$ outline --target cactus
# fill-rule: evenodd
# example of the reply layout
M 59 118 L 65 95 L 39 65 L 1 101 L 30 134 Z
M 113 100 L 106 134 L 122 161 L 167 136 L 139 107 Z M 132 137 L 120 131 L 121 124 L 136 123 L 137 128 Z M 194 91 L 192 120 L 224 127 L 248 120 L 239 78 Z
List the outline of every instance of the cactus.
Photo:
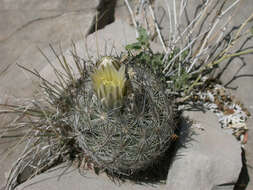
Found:
M 86 86 L 78 96 L 75 107 L 73 112 L 72 121 L 77 137 L 78 144 L 83 150 L 93 161 L 98 168 L 117 173 L 126 175 L 146 167 L 165 151 L 168 146 L 174 131 L 174 126 L 172 110 L 172 105 L 168 98 L 164 92 L 162 86 L 152 73 L 146 68 L 135 65 L 127 65 L 128 70 L 124 72 L 126 65 L 118 62 L 115 58 L 105 57 L 100 62 L 94 72 L 91 76 L 92 80 L 88 80 Z M 117 64 L 110 64 L 115 61 Z M 116 90 L 118 95 L 116 96 Z

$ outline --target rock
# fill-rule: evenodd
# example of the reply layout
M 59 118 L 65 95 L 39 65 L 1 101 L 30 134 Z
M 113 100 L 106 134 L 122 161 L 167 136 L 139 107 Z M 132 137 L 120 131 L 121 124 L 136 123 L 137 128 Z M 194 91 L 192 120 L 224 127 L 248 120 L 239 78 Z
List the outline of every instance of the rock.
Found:
M 180 138 L 180 142 L 183 146 L 178 150 L 173 163 L 169 170 L 167 180 L 166 189 L 189 190 L 209 190 L 228 189 L 232 190 L 235 182 L 237 181 L 242 166 L 241 159 L 241 149 L 240 144 L 231 133 L 231 131 L 220 128 L 216 116 L 210 112 L 203 113 L 199 112 L 187 112 L 186 114 L 194 123 L 190 129 L 186 121 L 182 123 L 182 135 Z
M 253 144 L 253 127 L 252 129 L 253 123 L 253 119 L 251 118 L 250 118 L 247 123 L 247 124 L 249 128 L 248 135 L 249 136 L 247 144 L 245 145 L 246 157 L 246 165 L 247 169 L 245 169 L 245 173 L 246 177 L 244 181 L 246 182 L 244 183 L 248 190 L 249 190 L 253 189 L 253 167 L 252 169 L 253 163 L 253 148 L 252 150 Z M 251 109 L 252 110 L 251 113 L 253 113 L 253 110 Z M 251 85 L 253 82 L 252 80 Z M 253 101 L 252 99 L 251 102 Z
M 247 122 L 248 132 L 248 141 L 245 147 L 246 157 L 248 168 L 247 168 L 249 175 L 252 180 L 253 176 L 253 170 L 251 166 L 253 165 L 253 148 L 252 150 L 253 144 L 253 120 L 252 116 L 253 112 L 253 97 L 252 93 L 253 75 L 252 54 L 242 56 L 238 57 L 224 61 L 221 65 L 221 69 L 218 71 L 222 71 L 222 68 L 225 68 L 224 71 L 220 77 L 220 79 L 225 86 L 231 89 L 231 91 L 236 97 L 244 106 L 251 114 L 251 118 L 249 118 Z M 233 52 L 241 49 L 242 51 L 253 47 L 253 39 L 249 40 L 248 36 L 246 36 L 233 48 Z M 253 181 L 250 179 L 247 190 L 253 189 Z
M 234 94 L 244 105 L 247 109 L 253 116 L 253 94 L 252 96 L 253 73 L 252 54 L 247 54 L 249 55 L 244 55 L 226 60 L 220 64 L 220 68 L 219 71 L 221 71 L 220 79 L 225 86 L 231 89 L 232 94 Z M 249 176 L 249 179 L 253 179 L 253 170 L 251 166 L 253 166 L 253 119 L 251 115 L 246 124 L 248 128 L 248 141 L 245 147 L 246 161 L 247 159 L 246 165 L 248 166 L 243 175 L 245 176 L 242 182 L 241 186 L 247 186 L 247 190 L 253 189 L 253 180 L 248 180 Z M 240 9 L 237 11 L 241 14 L 238 14 L 232 21 L 235 26 L 239 26 L 253 11 L 253 5 L 251 0 L 247 0 L 242 3 Z M 234 47 L 229 51 L 231 52 L 244 51 L 253 48 L 252 34 L 249 34 L 242 37 Z M 253 22 L 250 22 L 248 28 L 247 26 L 245 30 L 253 26 Z M 224 68 L 224 72 L 222 71 Z
M 38 47 L 45 51 L 50 43 L 55 46 L 61 44 L 63 51 L 70 46 L 72 40 L 76 41 L 82 38 L 81 34 L 85 36 L 89 29 L 96 14 L 96 8 L 98 4 L 98 0 L 78 1 L 73 1 L 57 0 L 53 2 L 47 0 L 42 2 L 38 0 L 32 1 L 27 0 L 16 2 L 12 0 L 0 1 L 0 57 L 1 61 L 0 72 L 0 90 L 1 94 L 14 95 L 20 97 L 31 96 L 31 88 L 27 92 L 28 86 L 31 87 L 31 78 L 15 65 L 18 63 L 28 68 L 33 68 L 39 71 L 46 65 L 44 64 L 40 64 L 35 58 L 40 56 L 38 49 Z
M 118 0 L 117 3 L 115 11 L 115 19 L 118 20 L 118 19 L 123 20 L 128 23 L 128 24 L 133 26 L 133 24 L 130 13 L 129 12 L 128 8 L 125 4 L 125 1 L 123 0 Z M 139 2 L 136 0 L 128 0 L 129 4 L 133 10 L 134 12 Z
M 66 168 L 63 168 L 42 174 L 19 186 L 15 190 L 57 190 L 61 189 L 62 190 L 70 190 L 68 189 L 80 190 L 84 189 L 89 190 L 130 190 L 128 189 L 135 190 L 150 190 L 157 189 L 158 185 L 140 185 L 127 182 L 121 184 L 113 183 L 105 174 L 101 174 L 98 176 L 94 173 L 88 170 L 82 177 L 78 171 L 78 170 L 70 167 L 69 169 L 65 171 Z

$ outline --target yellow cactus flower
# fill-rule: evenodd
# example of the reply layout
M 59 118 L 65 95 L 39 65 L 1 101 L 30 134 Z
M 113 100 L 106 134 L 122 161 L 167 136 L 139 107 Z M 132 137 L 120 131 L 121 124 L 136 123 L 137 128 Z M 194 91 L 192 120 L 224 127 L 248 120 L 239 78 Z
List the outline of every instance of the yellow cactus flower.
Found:
M 125 65 L 121 65 L 114 59 L 110 57 L 104 57 L 98 65 L 91 77 L 93 83 L 93 87 L 99 99 L 107 106 L 111 108 L 119 104 L 121 101 L 125 93 L 125 85 L 126 81 L 125 72 Z

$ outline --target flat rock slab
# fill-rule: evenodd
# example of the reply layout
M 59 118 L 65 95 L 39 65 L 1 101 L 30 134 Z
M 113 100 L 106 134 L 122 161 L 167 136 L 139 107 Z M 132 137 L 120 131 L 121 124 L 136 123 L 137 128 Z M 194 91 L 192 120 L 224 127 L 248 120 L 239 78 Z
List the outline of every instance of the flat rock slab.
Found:
M 15 1 L 11 0 L 0 0 L 0 57 L 1 61 L 0 70 L 0 97 L 2 94 L 13 95 L 20 97 L 29 97 L 30 94 L 26 92 L 27 88 L 27 81 L 32 80 L 17 67 L 16 62 L 29 68 L 37 69 L 39 71 L 45 66 L 35 58 L 41 56 L 37 48 L 47 51 L 49 43 L 59 46 L 60 43 L 63 51 L 70 46 L 72 40 L 76 41 L 81 39 L 82 35 L 86 35 L 91 26 L 96 13 L 96 8 L 99 4 L 99 0 L 88 0 L 84 1 L 78 0 L 73 1 L 59 0 L 52 1 L 48 0 L 43 1 L 37 0 L 30 1 L 30 0 Z
M 31 180 L 27 183 L 25 183 L 16 188 L 16 190 L 67 190 L 71 189 L 76 190 L 84 190 L 82 189 L 91 190 L 128 190 L 151 190 L 158 189 L 156 184 L 152 186 L 150 185 L 139 185 L 128 182 L 120 184 L 118 183 L 114 183 L 105 175 L 101 173 L 98 177 L 95 173 L 88 171 L 82 177 L 77 169 L 70 168 L 66 171 L 63 169 L 55 170 L 55 171 L 43 174 Z
M 241 160 L 241 148 L 240 144 L 231 133 L 231 131 L 227 129 L 222 129 L 218 123 L 218 120 L 214 114 L 210 112 L 203 113 L 198 111 L 199 112 L 188 112 L 184 114 L 194 121 L 191 127 L 187 122 L 182 123 L 182 128 L 180 140 L 182 148 L 179 149 L 170 169 L 167 178 L 167 186 L 169 189 L 186 190 L 209 190 L 228 189 L 232 190 L 237 180 L 241 170 L 242 165 Z

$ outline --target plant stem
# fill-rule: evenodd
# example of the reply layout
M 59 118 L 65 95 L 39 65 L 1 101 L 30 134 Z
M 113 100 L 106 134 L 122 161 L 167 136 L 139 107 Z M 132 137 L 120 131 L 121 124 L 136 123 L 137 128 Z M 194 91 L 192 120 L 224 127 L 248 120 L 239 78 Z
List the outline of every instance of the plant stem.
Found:
M 221 62 L 226 59 L 233 57 L 244 55 L 248 54 L 253 53 L 253 49 L 249 49 L 249 50 L 244 51 L 232 54 L 225 55 L 216 61 L 207 65 L 207 67 L 208 67 L 219 64 Z

